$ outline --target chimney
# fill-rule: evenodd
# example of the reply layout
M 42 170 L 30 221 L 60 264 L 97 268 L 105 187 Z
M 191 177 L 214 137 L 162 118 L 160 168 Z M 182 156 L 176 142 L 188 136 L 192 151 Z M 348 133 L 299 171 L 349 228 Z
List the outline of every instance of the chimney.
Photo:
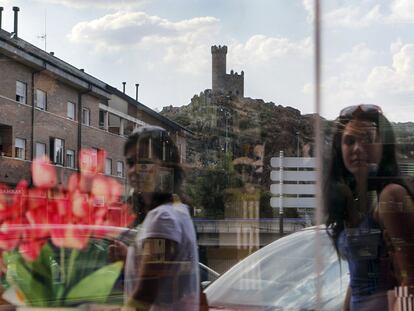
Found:
M 54 56 L 54 52 L 51 51 L 50 54 L 52 56 Z
M 2 27 L 2 15 L 3 7 L 0 7 L 0 30 Z
M 135 84 L 136 88 L 136 101 L 138 101 L 138 94 L 139 84 Z
M 14 36 L 17 37 L 18 35 L 18 17 L 19 7 L 15 7 L 14 5 L 13 9 L 14 13 Z
M 122 82 L 123 86 L 123 92 L 125 95 L 125 90 L 126 82 Z
M 84 69 L 82 68 L 79 70 L 82 72 L 84 72 Z

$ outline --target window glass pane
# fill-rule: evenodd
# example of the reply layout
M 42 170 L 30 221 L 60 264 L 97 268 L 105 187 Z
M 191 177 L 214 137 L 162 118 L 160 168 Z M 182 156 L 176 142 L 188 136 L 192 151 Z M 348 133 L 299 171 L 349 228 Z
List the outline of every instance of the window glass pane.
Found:
M 26 141 L 25 139 L 17 138 L 15 140 L 15 154 L 16 158 L 23 159 L 25 159 L 25 147 Z
M 36 157 L 42 157 L 46 155 L 46 145 L 42 143 L 36 143 Z
M 108 131 L 115 134 L 121 134 L 121 119 L 120 117 L 110 113 L 108 118 L 109 120 Z
M 82 108 L 82 124 L 86 125 L 90 125 L 90 120 L 89 122 L 90 116 L 90 110 L 85 108 Z
M 123 177 L 124 175 L 124 169 L 123 162 L 118 161 L 117 164 L 117 176 L 119 177 Z
M 63 156 L 64 144 L 62 139 L 55 138 L 54 141 L 54 152 L 53 157 L 54 155 L 54 161 L 56 164 L 63 165 Z
M 107 112 L 103 110 L 99 110 L 99 127 L 103 129 L 107 126 L 106 125 Z
M 24 148 L 25 146 L 25 141 L 24 139 L 16 138 L 16 147 L 19 148 Z
M 46 108 L 46 93 L 44 91 L 37 89 L 36 92 L 36 107 L 41 108 L 39 109 L 45 110 Z
M 67 150 L 66 153 L 66 166 L 72 168 L 76 167 L 75 166 L 75 152 L 72 150 Z
M 17 101 L 21 103 L 26 104 L 26 84 L 22 82 L 18 81 L 16 81 L 16 101 Z
M 368 264 L 358 268 L 375 281 L 363 279 L 351 302 L 363 301 L 368 291 L 383 293 L 394 285 L 411 284 L 411 265 L 397 266 L 401 248 L 411 250 L 412 235 L 392 235 L 388 242 L 383 224 L 389 219 L 404 225 L 412 205 L 395 208 L 408 213 L 404 219 L 390 217 L 381 222 L 364 212 L 376 209 L 371 191 L 376 191 L 378 204 L 386 172 L 394 174 L 393 184 L 411 184 L 413 180 L 381 162 L 368 160 L 380 148 L 388 152 L 390 145 L 379 125 L 361 135 L 344 134 L 335 119 L 343 107 L 366 101 L 384 105 L 384 115 L 398 113 L 389 107 L 403 102 L 407 119 L 410 115 L 410 101 L 414 88 L 412 33 L 401 20 L 394 25 L 395 19 L 408 16 L 397 11 L 404 1 L 331 1 L 309 0 L 277 1 L 167 1 L 65 1 L 47 0 L 38 5 L 36 1 L 18 1 L 27 18 L 18 35 L 0 29 L 0 73 L 0 105 L 0 264 L 0 290 L 13 304 L 50 307 L 76 307 L 97 302 L 120 309 L 126 299 L 133 297 L 148 310 L 197 310 L 202 287 L 212 310 L 346 310 L 345 296 L 352 274 L 347 264 L 361 264 L 337 256 L 341 250 L 363 245 L 355 251 Z M 414 152 L 411 126 L 406 119 L 403 124 L 392 123 L 399 146 L 396 158 L 403 174 L 411 174 Z M 48 27 L 63 38 L 55 56 L 43 42 L 42 25 L 32 23 L 34 17 L 43 17 L 45 9 L 60 19 L 47 19 Z M 337 163 L 338 173 L 320 176 L 319 162 L 328 167 L 336 145 L 335 155 L 361 170 L 362 174 L 347 174 L 348 168 Z M 318 111 L 315 107 L 315 64 L 324 66 L 324 106 Z M 326 11 L 322 12 L 324 53 L 322 61 L 315 53 L 317 42 L 315 4 L 322 3 Z M 332 203 L 324 206 L 318 195 L 327 176 Z M 317 226 L 318 209 L 331 213 L 327 223 L 331 232 Z M 22 161 L 47 153 L 52 165 L 35 161 Z M 375 274 L 381 270 L 398 271 L 385 282 Z M 362 148 L 372 145 L 370 150 L 352 158 L 351 145 Z M 3 189 L 24 193 L 24 197 L 3 198 Z M 362 175 L 367 188 L 355 188 Z M 117 249 L 115 239 L 124 242 L 127 249 Z M 25 231 L 20 234 L 13 228 L 21 222 Z M 37 300 L 39 284 L 43 286 L 41 301 Z M 364 230 L 376 221 L 371 233 Z M 117 230 L 100 237 L 109 228 Z M 75 298 L 90 293 L 95 297 Z M 17 242 L 7 241 L 17 235 Z M 350 310 L 364 309 L 353 305 Z
M 134 129 L 136 124 L 132 121 L 128 120 L 124 120 L 124 125 L 123 132 L 124 130 L 124 135 L 127 136 L 131 134 L 132 134 L 132 133 Z
M 105 174 L 110 175 L 112 174 L 112 160 L 108 158 L 106 158 L 105 161 Z
M 76 104 L 69 102 L 67 104 L 67 117 L 70 119 L 75 120 L 75 105 Z

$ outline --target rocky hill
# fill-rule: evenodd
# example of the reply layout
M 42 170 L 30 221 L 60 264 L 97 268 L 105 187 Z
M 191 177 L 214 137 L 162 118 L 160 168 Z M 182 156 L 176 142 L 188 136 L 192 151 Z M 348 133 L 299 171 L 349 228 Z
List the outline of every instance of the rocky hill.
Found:
M 315 115 L 302 115 L 299 110 L 291 107 L 284 107 L 271 102 L 265 102 L 260 99 L 242 98 L 212 94 L 211 90 L 207 90 L 194 96 L 188 105 L 180 107 L 164 107 L 161 114 L 183 125 L 195 134 L 188 139 L 187 150 L 187 159 L 190 164 L 199 167 L 208 167 L 216 164 L 226 153 L 230 153 L 233 160 L 239 158 L 245 158 L 262 161 L 263 169 L 263 176 L 262 183 L 266 188 L 269 184 L 267 171 L 270 170 L 270 158 L 279 155 L 280 150 L 287 156 L 313 156 L 313 147 L 314 137 L 313 128 Z M 398 145 L 398 150 L 402 159 L 414 159 L 414 123 L 393 123 Z M 324 131 L 326 149 L 330 147 L 330 139 L 332 135 L 333 123 L 321 118 Z
M 270 206 L 270 174 L 271 170 L 270 159 L 278 156 L 281 150 L 285 156 L 314 156 L 314 126 L 316 115 L 302 115 L 299 110 L 259 99 L 243 98 L 212 94 L 209 89 L 192 98 L 188 105 L 180 107 L 164 107 L 161 114 L 184 126 L 193 133 L 187 137 L 187 164 L 193 168 L 188 171 L 186 192 L 195 206 L 203 210 L 203 217 L 219 218 L 224 217 L 235 217 L 231 211 L 232 202 L 236 201 L 235 196 L 249 192 L 248 187 L 255 189 L 251 194 L 260 191 L 260 209 L 261 217 L 273 217 L 275 211 Z M 414 158 L 414 123 L 394 123 L 393 128 L 397 138 L 399 157 L 404 163 L 406 173 L 414 168 L 410 163 Z M 330 153 L 333 122 L 321 118 L 321 123 L 324 133 L 324 157 L 328 157 Z M 296 209 L 286 209 L 287 217 L 297 217 Z M 327 158 L 323 163 L 328 164 Z
M 240 158 L 262 162 L 263 171 L 261 183 L 265 186 L 269 186 L 269 180 L 264 176 L 271 176 L 267 172 L 270 168 L 270 157 L 278 156 L 280 151 L 284 151 L 284 156 L 296 156 L 298 152 L 302 156 L 311 156 L 313 139 L 313 115 L 302 115 L 299 110 L 289 107 L 284 107 L 271 102 L 265 102 L 260 99 L 242 98 L 212 94 L 209 89 L 192 98 L 190 104 L 180 107 L 164 107 L 161 114 L 179 123 L 192 131 L 194 135 L 188 139 L 187 150 L 187 159 L 190 164 L 200 167 L 207 167 L 217 164 L 224 154 L 231 154 L 233 160 Z

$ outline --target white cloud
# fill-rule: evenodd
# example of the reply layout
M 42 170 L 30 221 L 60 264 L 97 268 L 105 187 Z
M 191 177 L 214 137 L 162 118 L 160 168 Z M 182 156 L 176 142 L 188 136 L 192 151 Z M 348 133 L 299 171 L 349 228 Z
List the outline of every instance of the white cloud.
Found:
M 388 64 L 384 57 L 384 52 L 378 52 L 371 49 L 364 44 L 356 45 L 349 52 L 341 54 L 335 59 L 327 63 L 324 68 L 323 91 L 325 115 L 330 118 L 335 118 L 342 107 L 362 103 L 379 104 L 387 115 L 394 121 L 411 121 L 414 110 L 411 103 L 414 95 L 414 44 L 404 44 L 400 41 L 390 43 L 390 53 L 388 57 Z M 302 91 L 310 95 L 312 91 L 312 84 L 305 84 Z
M 73 42 L 82 43 L 96 44 L 103 48 L 111 49 L 144 44 L 167 44 L 185 42 L 192 42 L 201 39 L 200 37 L 217 32 L 218 20 L 213 17 L 199 17 L 187 20 L 176 22 L 172 22 L 157 16 L 151 16 L 143 12 L 118 12 L 113 14 L 109 14 L 94 20 L 79 23 L 73 27 L 69 37 Z
M 141 7 L 150 0 L 36 0 L 39 1 L 54 4 L 58 4 L 73 8 L 79 9 L 90 8 L 96 8 L 112 10 L 114 9 L 118 10 L 121 6 L 124 10 L 128 9 L 139 8 Z
M 410 0 L 393 0 L 390 6 L 391 10 L 391 13 L 388 20 L 388 21 L 392 22 L 401 23 L 414 23 L 414 1 Z
M 414 23 L 414 0 L 400 0 L 382 1 L 379 5 L 377 1 L 368 1 L 362 1 L 357 4 L 340 6 L 326 12 L 323 11 L 323 23 L 328 28 L 354 28 L 352 29 L 368 27 L 378 24 L 409 23 Z M 303 6 L 308 14 L 307 20 L 309 22 L 313 20 L 313 9 L 312 5 L 313 1 L 309 0 L 303 0 Z
M 201 86 L 191 93 L 183 104 L 194 94 L 210 87 L 211 59 L 211 45 L 228 44 L 227 70 L 245 71 L 246 96 L 250 96 L 278 102 L 285 105 L 306 104 L 310 106 L 311 102 L 305 100 L 301 88 L 306 79 L 311 79 L 312 49 L 312 41 L 310 37 L 297 40 L 281 37 L 274 37 L 256 34 L 242 41 L 227 37 L 221 31 L 221 22 L 216 18 L 207 16 L 175 21 L 141 12 L 117 12 L 92 20 L 79 23 L 73 27 L 69 35 L 70 40 L 81 49 L 89 50 L 96 58 L 102 58 L 122 63 L 121 68 L 127 68 L 124 75 L 139 76 L 143 79 L 149 78 L 148 74 L 156 72 L 159 79 L 151 81 L 166 88 L 172 87 L 174 93 L 193 85 Z
M 361 28 L 370 26 L 383 21 L 384 17 L 381 12 L 381 6 L 377 4 L 373 5 L 369 1 L 365 1 L 366 3 L 360 1 L 359 5 L 349 5 L 343 6 L 330 10 L 325 9 L 325 7 L 321 6 L 321 10 L 323 26 L 330 28 L 344 27 L 347 28 Z M 307 20 L 309 24 L 314 21 L 314 0 L 303 0 L 302 3 L 304 9 L 307 13 Z
M 256 63 L 264 63 L 273 61 L 278 58 L 310 56 L 312 51 L 312 42 L 310 37 L 296 41 L 283 37 L 270 37 L 262 35 L 253 35 L 244 43 L 235 43 L 230 47 L 236 63 L 242 64 L 249 63 L 255 64 Z
M 361 28 L 371 26 L 375 24 L 383 21 L 384 16 L 381 14 L 379 4 L 369 8 L 365 8 L 361 6 L 347 6 L 338 8 L 328 12 L 324 15 L 323 20 L 324 24 L 328 27 Z
M 222 40 L 227 42 L 232 40 L 223 40 L 220 31 L 220 21 L 213 17 L 199 17 L 175 22 L 156 16 L 152 16 L 142 12 L 118 12 L 113 14 L 109 14 L 94 20 L 79 23 L 73 27 L 69 37 L 75 43 L 93 46 L 98 52 L 109 51 L 119 51 L 134 49 L 152 54 L 152 57 L 145 57 L 155 62 L 174 65 L 174 69 L 185 73 L 198 74 L 205 74 L 208 70 L 211 59 L 210 50 L 211 45 L 220 43 Z M 245 43 L 235 42 L 229 44 L 229 49 L 233 63 L 242 67 L 249 64 L 272 64 L 276 59 L 307 56 L 311 55 L 312 40 L 308 37 L 297 41 L 281 37 L 270 37 L 262 35 L 253 35 Z
M 365 82 L 370 72 L 370 70 L 375 64 L 377 57 L 377 53 L 364 44 L 360 44 L 355 46 L 348 52 L 342 54 L 323 65 L 323 78 L 322 89 L 325 100 L 323 107 L 330 118 L 335 118 L 340 109 L 347 106 L 365 101 L 369 98 L 365 89 Z M 305 85 L 303 91 L 308 92 L 313 91 L 311 85 Z
M 151 62 L 165 63 L 174 65 L 174 69 L 186 73 L 197 74 L 204 72 L 208 63 L 210 46 L 218 37 L 220 27 L 219 20 L 213 17 L 199 17 L 175 22 L 156 16 L 152 16 L 142 12 L 118 12 L 113 14 L 109 14 L 94 20 L 79 23 L 73 27 L 69 37 L 72 42 L 94 46 L 98 52 L 125 51 L 131 52 L 132 48 L 137 54 L 144 51 L 148 54 L 145 58 L 148 66 L 154 66 Z
M 409 94 L 414 95 L 414 44 L 405 44 L 400 47 L 400 49 L 393 54 L 391 66 L 379 66 L 374 68 L 370 74 L 367 81 L 367 85 L 370 91 L 375 94 L 379 92 L 398 95 L 404 94 L 409 95 Z
M 314 16 L 314 0 L 303 0 L 303 2 L 302 3 L 304 8 L 307 13 L 307 22 L 309 23 L 313 22 Z

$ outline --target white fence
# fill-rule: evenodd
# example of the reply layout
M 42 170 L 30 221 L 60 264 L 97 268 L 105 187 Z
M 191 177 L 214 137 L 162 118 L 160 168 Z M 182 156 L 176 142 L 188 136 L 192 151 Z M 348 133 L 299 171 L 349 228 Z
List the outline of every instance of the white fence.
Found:
M 304 157 L 284 157 L 282 151 L 279 157 L 273 157 L 271 160 L 272 169 L 270 178 L 272 182 L 270 189 L 273 196 L 271 199 L 270 203 L 273 208 L 279 208 L 282 213 L 284 208 L 316 208 L 316 185 L 317 175 L 315 170 L 316 166 L 316 158 Z

